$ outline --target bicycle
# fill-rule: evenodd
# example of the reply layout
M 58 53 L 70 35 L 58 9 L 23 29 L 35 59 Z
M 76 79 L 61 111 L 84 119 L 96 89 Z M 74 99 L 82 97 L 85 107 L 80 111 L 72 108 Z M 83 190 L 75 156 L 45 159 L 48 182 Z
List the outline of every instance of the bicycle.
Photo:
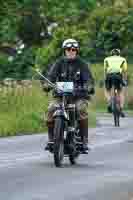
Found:
M 121 126 L 120 125 L 120 116 L 121 112 L 120 105 L 120 98 L 118 93 L 118 89 L 116 87 L 114 83 L 115 83 L 114 81 L 113 86 L 111 90 L 111 108 L 114 119 L 114 125 L 117 127 Z

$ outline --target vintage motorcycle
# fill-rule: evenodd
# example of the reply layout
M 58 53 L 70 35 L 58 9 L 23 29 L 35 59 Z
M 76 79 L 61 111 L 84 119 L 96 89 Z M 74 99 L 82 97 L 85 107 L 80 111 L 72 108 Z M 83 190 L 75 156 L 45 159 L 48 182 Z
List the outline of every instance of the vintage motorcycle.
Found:
M 60 99 L 59 104 L 56 105 L 56 110 L 53 115 L 54 121 L 54 143 L 51 143 L 49 150 L 53 155 L 54 157 L 54 162 L 56 167 L 58 167 L 62 166 L 63 160 L 63 158 L 67 156 L 69 160 L 72 165 L 76 163 L 76 160 L 80 154 L 84 154 L 83 147 L 79 133 L 78 110 L 77 112 L 77 110 L 74 102 L 73 99 L 75 92 L 74 83 L 72 82 L 58 82 L 55 84 L 52 83 L 45 77 L 39 72 L 38 73 L 53 87 L 56 94 Z

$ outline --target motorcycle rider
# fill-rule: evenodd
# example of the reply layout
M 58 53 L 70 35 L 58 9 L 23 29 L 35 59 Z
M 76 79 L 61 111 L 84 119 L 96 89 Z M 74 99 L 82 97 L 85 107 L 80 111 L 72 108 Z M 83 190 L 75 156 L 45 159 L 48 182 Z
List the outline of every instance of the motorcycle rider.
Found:
M 78 86 L 84 87 L 85 90 L 81 92 L 77 92 L 77 94 L 75 98 L 75 104 L 77 109 L 79 113 L 79 124 L 81 140 L 83 144 L 83 151 L 88 151 L 88 100 L 89 94 L 93 94 L 95 93 L 94 88 L 94 80 L 88 64 L 80 58 L 79 53 L 79 42 L 74 39 L 67 39 L 63 42 L 62 46 L 62 50 L 63 48 L 64 55 L 58 59 L 52 67 L 48 70 L 47 77 L 50 81 L 54 83 L 57 81 L 71 81 L 76 82 L 77 78 L 76 74 L 78 74 L 78 83 L 77 81 Z M 48 131 L 48 138 L 49 140 L 47 145 L 44 150 L 49 150 L 50 145 L 54 142 L 53 139 L 54 139 L 53 132 L 54 125 L 53 114 L 55 112 L 56 108 L 56 104 L 58 100 L 60 99 L 56 98 L 49 104 L 48 109 L 47 123 Z M 44 83 L 43 87 L 44 91 L 48 91 L 50 88 L 49 84 Z

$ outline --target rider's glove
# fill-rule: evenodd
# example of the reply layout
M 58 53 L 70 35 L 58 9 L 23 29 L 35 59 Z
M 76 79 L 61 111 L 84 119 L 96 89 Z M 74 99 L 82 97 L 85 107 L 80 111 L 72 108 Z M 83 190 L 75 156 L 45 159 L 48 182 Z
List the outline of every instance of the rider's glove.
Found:
M 95 88 L 93 87 L 88 89 L 88 93 L 91 95 L 94 95 L 95 93 Z
M 90 95 L 94 95 L 95 94 L 95 90 L 94 85 L 92 85 L 84 84 L 84 88 L 88 93 Z
M 42 87 L 44 92 L 49 92 L 51 90 L 51 86 L 49 84 L 45 83 L 42 85 Z

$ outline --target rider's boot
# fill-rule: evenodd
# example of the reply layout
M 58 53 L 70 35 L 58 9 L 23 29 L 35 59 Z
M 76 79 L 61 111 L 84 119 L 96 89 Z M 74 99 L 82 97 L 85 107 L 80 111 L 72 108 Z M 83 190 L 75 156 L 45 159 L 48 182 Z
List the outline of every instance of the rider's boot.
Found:
M 50 150 L 50 149 L 54 142 L 54 138 L 53 129 L 53 124 L 51 123 L 49 123 L 47 124 L 48 128 L 48 142 L 45 148 L 45 150 Z
M 81 140 L 83 144 L 82 149 L 83 149 L 83 153 L 86 154 L 88 154 L 88 149 L 89 151 L 88 144 L 88 118 L 86 119 L 80 120 L 80 130 Z

